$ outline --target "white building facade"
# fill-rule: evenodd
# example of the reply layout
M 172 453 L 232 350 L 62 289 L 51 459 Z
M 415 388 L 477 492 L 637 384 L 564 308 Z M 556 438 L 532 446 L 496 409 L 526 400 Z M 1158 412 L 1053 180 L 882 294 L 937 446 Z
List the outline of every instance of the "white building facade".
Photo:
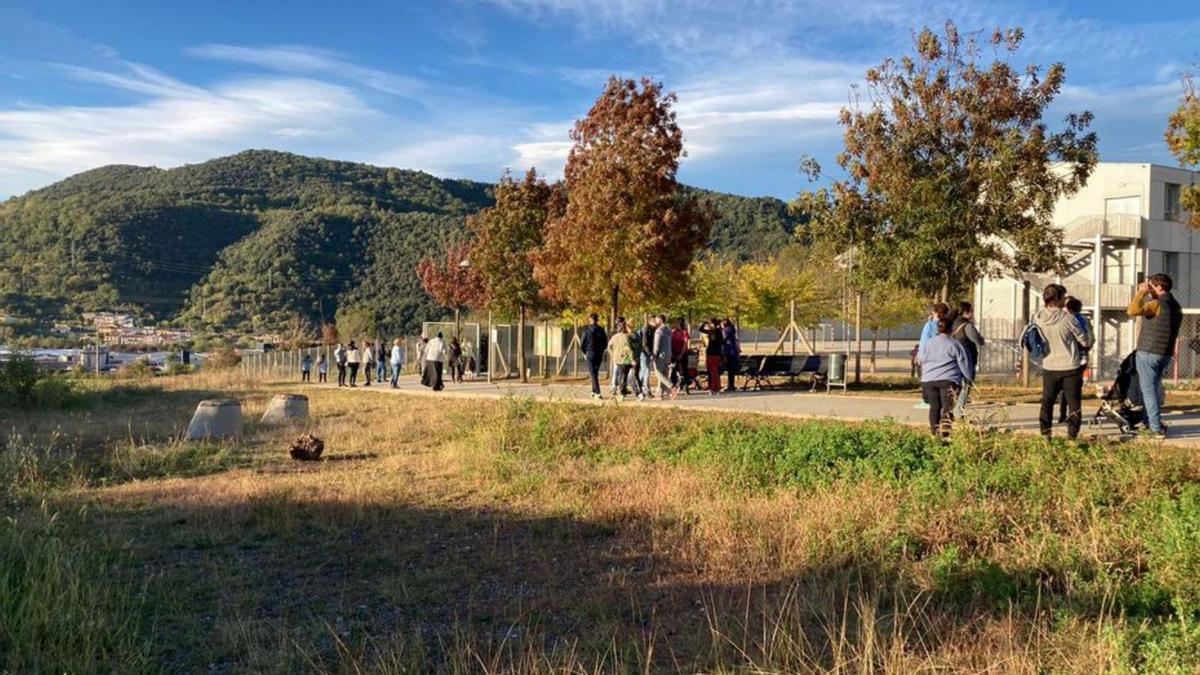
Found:
M 1091 354 L 1092 378 L 1107 378 L 1136 344 L 1136 322 L 1125 314 L 1138 282 L 1155 273 L 1167 273 L 1175 282 L 1174 294 L 1184 308 L 1200 308 L 1200 275 L 1200 244 L 1200 233 L 1187 225 L 1188 215 L 1179 208 L 1182 187 L 1197 184 L 1197 172 L 1151 164 L 1101 162 L 1083 188 L 1056 204 L 1052 222 L 1063 231 L 1063 253 L 1068 265 L 1060 273 L 1009 275 L 981 280 L 975 287 L 976 314 L 985 336 L 995 344 L 983 357 L 984 372 L 1013 372 L 1020 357 L 1016 342 L 1029 316 L 1042 307 L 1041 292 L 1046 284 L 1060 283 L 1081 300 L 1095 327 L 1097 343 Z M 1195 351 L 1200 344 L 1181 336 L 1176 367 L 1186 370 L 1182 377 L 1194 378 Z

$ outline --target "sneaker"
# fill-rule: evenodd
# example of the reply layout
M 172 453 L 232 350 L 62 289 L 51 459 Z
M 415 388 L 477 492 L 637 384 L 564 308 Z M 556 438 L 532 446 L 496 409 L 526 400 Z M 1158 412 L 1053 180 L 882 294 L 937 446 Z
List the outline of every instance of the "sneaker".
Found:
M 597 393 L 590 394 L 593 399 L 599 400 L 602 400 L 602 395 Z
M 931 405 L 928 403 L 923 401 L 915 405 L 914 404 L 914 409 L 927 410 L 931 408 Z
M 640 403 L 641 402 L 645 400 L 645 395 L 641 393 L 637 394 L 637 399 Z
M 1165 440 L 1167 436 L 1165 428 L 1163 430 L 1155 431 L 1148 429 L 1143 429 L 1140 434 L 1142 438 L 1153 440 Z

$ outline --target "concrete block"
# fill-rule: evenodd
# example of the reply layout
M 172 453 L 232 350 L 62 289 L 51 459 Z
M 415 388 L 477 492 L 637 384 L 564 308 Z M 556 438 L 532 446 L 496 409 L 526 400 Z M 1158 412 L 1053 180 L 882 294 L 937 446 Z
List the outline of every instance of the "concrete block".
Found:
M 198 405 L 186 432 L 185 439 L 190 440 L 222 439 L 240 437 L 242 430 L 242 419 L 240 403 L 234 399 L 216 399 L 201 401 Z
M 308 398 L 302 395 L 292 394 L 277 394 L 271 399 L 260 423 L 271 425 L 286 423 L 306 419 L 308 415 Z

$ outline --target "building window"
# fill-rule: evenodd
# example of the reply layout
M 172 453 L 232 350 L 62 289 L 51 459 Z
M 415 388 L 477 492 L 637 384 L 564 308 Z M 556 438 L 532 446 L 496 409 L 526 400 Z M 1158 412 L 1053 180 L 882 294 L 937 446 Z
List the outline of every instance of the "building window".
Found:
M 1163 273 L 1171 277 L 1173 281 L 1179 280 L 1179 254 L 1176 252 L 1163 252 Z
M 1180 220 L 1182 215 L 1181 204 L 1181 184 L 1167 183 L 1165 185 L 1164 216 L 1166 220 Z

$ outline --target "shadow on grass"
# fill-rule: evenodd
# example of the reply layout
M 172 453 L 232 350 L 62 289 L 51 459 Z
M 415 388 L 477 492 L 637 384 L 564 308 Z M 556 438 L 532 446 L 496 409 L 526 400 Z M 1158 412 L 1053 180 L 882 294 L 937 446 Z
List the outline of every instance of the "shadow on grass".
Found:
M 897 648 L 919 659 L 984 624 L 1055 609 L 1081 615 L 1100 615 L 1100 607 L 1069 607 L 1034 569 L 1009 574 L 995 568 L 955 570 L 926 592 L 903 580 L 885 560 L 821 566 L 797 575 L 746 582 L 749 575 L 717 580 L 683 555 L 683 535 L 638 517 L 597 523 L 568 516 L 529 518 L 494 510 L 425 509 L 406 506 L 316 500 L 282 489 L 246 501 L 166 504 L 135 520 L 105 518 L 119 538 L 123 527 L 137 527 L 133 565 L 153 579 L 154 621 L 164 639 L 155 649 L 168 671 L 204 667 L 219 670 L 387 668 L 387 664 L 406 663 L 401 670 L 438 671 L 462 660 L 479 660 L 506 669 L 537 653 L 549 663 L 567 653 L 585 670 L 631 668 L 700 670 L 730 665 L 776 668 L 805 663 L 829 667 L 852 652 L 881 650 L 860 658 L 884 658 L 883 650 Z M 1019 643 L 1032 639 L 1028 623 L 1011 635 Z

